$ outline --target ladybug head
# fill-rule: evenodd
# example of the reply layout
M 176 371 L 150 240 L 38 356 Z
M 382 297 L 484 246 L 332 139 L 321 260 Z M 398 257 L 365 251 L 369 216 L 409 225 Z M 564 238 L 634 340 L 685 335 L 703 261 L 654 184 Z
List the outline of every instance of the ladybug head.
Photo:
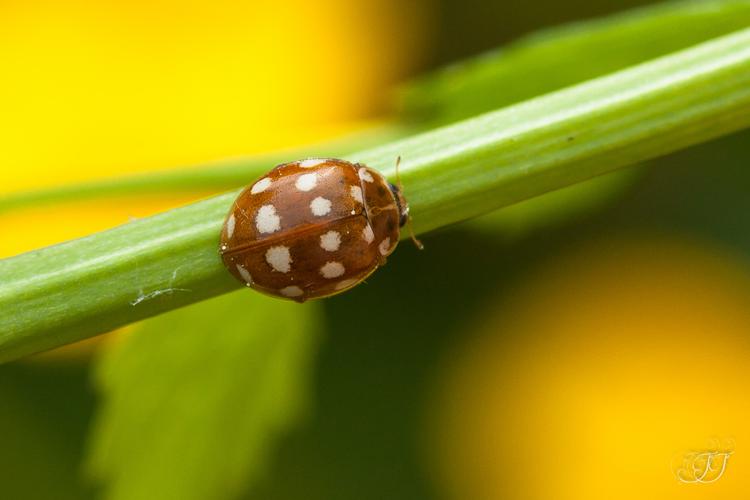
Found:
M 395 185 L 389 182 L 389 186 L 392 192 L 398 208 L 399 214 L 399 226 L 402 227 L 408 222 L 409 218 L 409 206 L 400 189 Z

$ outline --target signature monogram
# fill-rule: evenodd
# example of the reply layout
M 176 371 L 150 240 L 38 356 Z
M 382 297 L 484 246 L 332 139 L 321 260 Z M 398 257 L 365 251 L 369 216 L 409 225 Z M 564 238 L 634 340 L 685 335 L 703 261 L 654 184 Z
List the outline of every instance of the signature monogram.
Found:
M 734 453 L 734 447 L 732 443 L 730 446 L 720 446 L 718 440 L 714 440 L 715 445 L 700 451 L 691 451 L 681 455 L 678 468 L 673 465 L 673 471 L 677 479 L 683 483 L 699 483 L 708 484 L 718 481 L 723 475 L 726 469 L 729 457 Z

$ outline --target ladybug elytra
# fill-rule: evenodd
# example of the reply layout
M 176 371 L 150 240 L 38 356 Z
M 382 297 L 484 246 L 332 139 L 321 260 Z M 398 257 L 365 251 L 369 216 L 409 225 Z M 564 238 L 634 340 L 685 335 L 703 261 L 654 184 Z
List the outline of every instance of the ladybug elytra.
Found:
M 390 183 L 378 172 L 363 165 L 338 159 L 308 159 L 279 165 L 241 192 L 233 204 L 222 229 L 220 252 L 225 266 L 236 278 L 255 290 L 271 295 L 301 302 L 340 293 L 361 282 L 386 261 L 398 244 L 400 229 L 409 219 L 409 207 L 399 188 Z

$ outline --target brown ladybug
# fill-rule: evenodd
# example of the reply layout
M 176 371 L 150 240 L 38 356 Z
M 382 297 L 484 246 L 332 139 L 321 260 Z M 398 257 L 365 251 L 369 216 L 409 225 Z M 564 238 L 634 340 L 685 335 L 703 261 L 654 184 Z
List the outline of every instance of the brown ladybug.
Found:
M 224 264 L 233 275 L 248 286 L 267 294 L 302 302 L 308 299 L 330 296 L 349 289 L 362 281 L 386 261 L 399 242 L 400 229 L 409 219 L 409 207 L 399 188 L 391 184 L 378 172 L 363 165 L 338 159 L 308 159 L 279 165 L 241 192 L 231 208 L 222 229 L 220 251 Z

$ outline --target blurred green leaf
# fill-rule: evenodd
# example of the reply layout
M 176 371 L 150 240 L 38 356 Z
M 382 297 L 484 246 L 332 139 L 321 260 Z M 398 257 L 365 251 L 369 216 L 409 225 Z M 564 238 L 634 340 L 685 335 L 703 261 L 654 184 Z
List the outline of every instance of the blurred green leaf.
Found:
M 112 349 L 101 361 L 97 379 L 103 395 L 103 403 L 93 432 L 89 468 L 93 476 L 103 483 L 106 498 L 112 500 L 215 500 L 235 498 L 263 473 L 273 441 L 301 418 L 306 405 L 311 361 L 317 344 L 320 325 L 318 310 L 314 304 L 301 305 L 241 291 L 151 320 Z
M 83 452 L 85 434 L 94 399 L 86 384 L 88 376 L 87 366 L 75 363 L 43 364 L 38 361 L 30 363 L 13 363 L 0 367 L 0 498 L 11 500 L 82 500 L 94 497 L 80 473 L 79 465 Z
M 682 0 L 655 5 L 589 21 L 585 21 L 534 33 L 500 49 L 453 65 L 421 79 L 404 88 L 399 97 L 404 118 L 416 122 L 427 121 L 433 125 L 453 122 L 610 73 L 705 41 L 750 26 L 750 0 Z
M 547 193 L 495 211 L 484 216 L 469 220 L 465 225 L 473 229 L 494 234 L 501 234 L 507 238 L 521 238 L 538 229 L 558 224 L 596 209 L 624 194 L 627 190 L 642 173 L 643 169 L 636 168 L 615 172 Z
M 217 192 L 242 186 L 276 165 L 294 159 L 308 157 L 339 157 L 363 148 L 370 147 L 408 135 L 408 129 L 391 124 L 371 126 L 365 129 L 347 134 L 329 141 L 286 149 L 265 154 L 227 159 L 180 169 L 173 169 L 98 180 L 37 190 L 0 195 L 0 213 L 46 204 L 116 197 L 126 197 L 132 199 L 135 194 L 159 194 L 181 192 L 196 193 Z

